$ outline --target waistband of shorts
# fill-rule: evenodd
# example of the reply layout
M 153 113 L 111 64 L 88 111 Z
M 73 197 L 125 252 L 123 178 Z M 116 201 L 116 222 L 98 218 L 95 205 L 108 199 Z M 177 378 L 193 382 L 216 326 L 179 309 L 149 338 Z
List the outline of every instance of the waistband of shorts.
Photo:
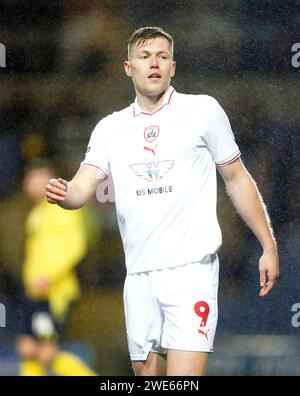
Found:
M 195 260 L 181 264 L 171 265 L 167 267 L 160 268 L 156 268 L 145 270 L 127 271 L 127 275 L 133 275 L 141 273 L 147 273 L 156 271 L 160 271 L 172 269 L 185 266 L 199 263 L 208 264 L 216 260 L 218 257 L 217 253 L 212 253 L 214 254 L 209 254 L 198 260 Z

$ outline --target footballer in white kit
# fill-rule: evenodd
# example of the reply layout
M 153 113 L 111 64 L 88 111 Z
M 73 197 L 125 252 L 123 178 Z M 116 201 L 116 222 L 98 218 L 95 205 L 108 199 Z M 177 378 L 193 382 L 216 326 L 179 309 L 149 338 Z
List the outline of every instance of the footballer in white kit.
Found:
M 83 164 L 70 182 L 60 178 L 50 179 L 46 187 L 47 201 L 70 210 L 77 209 L 84 205 L 95 192 L 101 182 L 111 173 L 114 182 L 118 222 L 124 246 L 127 270 L 124 292 L 125 315 L 129 349 L 135 375 L 204 375 L 209 353 L 212 350 L 217 318 L 218 261 L 217 252 L 221 244 L 221 234 L 216 215 L 216 166 L 224 181 L 228 194 L 237 210 L 259 241 L 263 251 L 259 261 L 260 297 L 268 295 L 274 286 L 279 274 L 279 263 L 276 243 L 267 211 L 254 180 L 239 159 L 240 153 L 234 139 L 228 119 L 216 100 L 206 95 L 187 95 L 176 92 L 170 85 L 171 78 L 175 76 L 176 63 L 173 58 L 174 48 L 174 39 L 161 28 L 148 26 L 136 30 L 128 40 L 128 60 L 124 60 L 124 71 L 132 80 L 137 98 L 132 105 L 101 120 L 92 134 Z M 167 351 L 167 360 L 162 354 Z
M 218 260 L 217 252 L 221 244 L 221 233 L 216 214 L 217 191 L 216 166 L 226 166 L 239 158 L 240 152 L 235 140 L 226 114 L 215 99 L 206 95 L 189 95 L 178 93 L 171 85 L 166 91 L 161 107 L 152 113 L 142 112 L 137 101 L 121 111 L 115 112 L 101 120 L 92 133 L 85 159 L 82 164 L 95 166 L 107 176 L 111 172 L 114 181 L 117 213 L 117 217 L 125 253 L 127 273 L 124 290 L 124 299 L 127 334 L 131 360 L 145 360 L 150 351 L 164 353 L 168 349 L 209 352 L 213 350 L 213 342 L 217 321 Z

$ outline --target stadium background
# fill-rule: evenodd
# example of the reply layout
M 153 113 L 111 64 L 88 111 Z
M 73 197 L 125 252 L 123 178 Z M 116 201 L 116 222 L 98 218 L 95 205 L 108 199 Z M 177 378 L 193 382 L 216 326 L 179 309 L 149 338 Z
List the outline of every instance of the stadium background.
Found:
M 23 224 L 30 205 L 20 189 L 24 167 L 30 160 L 41 156 L 50 158 L 57 166 L 59 175 L 67 179 L 74 173 L 83 157 L 90 133 L 100 118 L 129 104 L 134 96 L 131 81 L 123 75 L 122 62 L 126 57 L 126 40 L 135 28 L 147 25 L 161 26 L 174 36 L 178 72 L 172 83 L 178 91 L 213 95 L 222 105 L 228 114 L 245 163 L 255 179 L 268 207 L 278 241 L 281 264 L 281 276 L 275 289 L 269 297 L 260 300 L 257 265 L 260 249 L 258 243 L 236 214 L 220 182 L 218 210 L 224 241 L 220 254 L 221 263 L 219 305 L 220 316 L 215 351 L 209 362 L 208 375 L 300 375 L 299 347 L 300 329 L 292 325 L 292 305 L 300 302 L 299 245 L 300 228 L 299 217 L 299 91 L 299 68 L 292 66 L 292 45 L 300 41 L 300 1 L 232 0 L 225 1 L 169 0 L 160 1 L 122 0 L 24 1 L 2 0 L 0 6 L 0 42 L 6 46 L 6 68 L 0 68 L 0 300 L 6 306 L 7 328 L 0 328 L 0 375 L 10 375 L 16 367 L 12 346 L 17 329 L 15 323 L 15 297 L 18 290 L 23 251 Z M 122 304 L 122 285 L 125 274 L 123 254 L 112 203 L 100 203 L 95 200 L 90 205 L 93 221 L 89 224 L 92 237 L 88 256 L 78 268 L 83 294 L 68 325 L 67 332 L 70 347 L 74 347 L 91 362 L 101 375 L 132 375 L 127 349 Z

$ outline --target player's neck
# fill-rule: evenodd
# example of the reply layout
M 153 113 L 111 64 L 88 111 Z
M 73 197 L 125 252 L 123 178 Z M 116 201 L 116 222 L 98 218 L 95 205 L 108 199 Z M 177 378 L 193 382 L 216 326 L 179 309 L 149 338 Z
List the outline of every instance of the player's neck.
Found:
M 141 110 L 146 112 L 151 113 L 155 112 L 162 104 L 164 99 L 164 97 L 167 91 L 167 88 L 166 90 L 159 94 L 160 95 L 148 96 L 142 95 L 141 93 L 137 92 L 137 100 Z

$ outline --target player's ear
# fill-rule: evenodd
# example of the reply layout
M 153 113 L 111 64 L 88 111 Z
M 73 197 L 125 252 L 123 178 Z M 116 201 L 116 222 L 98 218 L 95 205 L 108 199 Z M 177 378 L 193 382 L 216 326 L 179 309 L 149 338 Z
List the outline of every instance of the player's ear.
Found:
M 124 69 L 127 76 L 130 77 L 132 76 L 131 72 L 131 68 L 130 61 L 124 61 Z
M 174 61 L 173 60 L 172 65 L 171 77 L 174 77 L 176 69 L 176 61 Z

